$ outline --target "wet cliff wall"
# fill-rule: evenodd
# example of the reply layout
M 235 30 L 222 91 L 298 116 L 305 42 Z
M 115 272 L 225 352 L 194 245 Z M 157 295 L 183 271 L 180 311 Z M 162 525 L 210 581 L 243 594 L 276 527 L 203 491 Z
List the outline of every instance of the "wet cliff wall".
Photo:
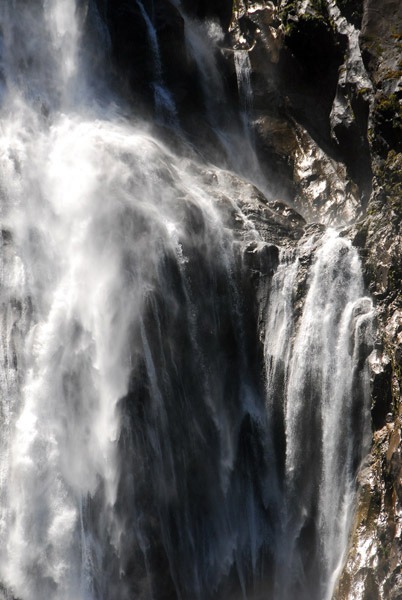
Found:
M 175 101 L 181 126 L 198 151 L 225 164 L 225 149 L 216 135 L 217 124 L 209 119 L 205 87 L 216 85 L 210 72 L 202 81 L 193 54 L 188 52 L 186 34 L 190 26 L 215 28 L 219 51 L 215 57 L 219 70 L 220 92 L 212 111 L 220 125 L 231 120 L 242 102 L 236 68 L 236 57 L 249 60 L 252 103 L 247 109 L 256 155 L 273 197 L 288 203 L 299 211 L 306 221 L 337 225 L 359 250 L 364 264 L 366 287 L 376 303 L 378 334 L 375 352 L 371 359 L 372 382 L 372 449 L 360 477 L 360 495 L 346 564 L 335 596 L 338 600 L 352 598 L 371 600 L 382 598 L 396 599 L 402 596 L 400 565 L 402 546 L 400 521 L 402 497 L 401 410 L 402 344 L 402 61 L 402 6 L 398 0 L 285 0 L 274 2 L 243 0 L 199 1 L 165 2 L 155 0 L 152 4 L 155 25 L 163 59 L 164 80 Z M 146 113 L 152 105 L 151 71 L 146 26 L 140 27 L 139 8 L 117 0 L 98 0 L 99 12 L 108 26 L 113 76 L 125 90 L 128 105 Z M 166 137 L 172 141 L 172 133 L 166 130 Z

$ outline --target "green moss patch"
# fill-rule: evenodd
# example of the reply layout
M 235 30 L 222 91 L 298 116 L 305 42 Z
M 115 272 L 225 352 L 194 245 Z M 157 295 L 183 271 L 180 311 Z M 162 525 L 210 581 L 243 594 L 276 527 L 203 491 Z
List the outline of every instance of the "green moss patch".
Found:
M 385 159 L 390 151 L 393 150 L 398 153 L 402 151 L 402 105 L 397 94 L 394 93 L 389 95 L 383 94 L 378 98 L 374 108 L 373 119 L 374 128 L 373 129 L 373 149 L 378 155 Z

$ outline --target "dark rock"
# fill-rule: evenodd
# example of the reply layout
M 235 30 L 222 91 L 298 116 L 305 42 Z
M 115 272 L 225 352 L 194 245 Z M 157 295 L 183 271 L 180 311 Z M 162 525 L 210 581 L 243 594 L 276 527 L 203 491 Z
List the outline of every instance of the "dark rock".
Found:
M 381 0 L 381 4 L 376 0 L 364 0 L 364 12 L 360 37 L 360 43 L 364 61 L 376 86 L 382 85 L 386 93 L 393 91 L 399 86 L 401 75 L 400 48 L 402 29 L 402 6 L 399 0 Z
M 329 127 L 329 117 L 336 91 L 338 76 L 338 70 L 343 61 L 343 56 L 346 49 L 346 37 L 338 35 L 332 28 L 324 16 L 306 14 L 299 17 L 297 21 L 287 19 L 285 31 L 284 48 L 278 66 L 279 83 L 290 101 L 289 107 L 300 123 L 305 126 L 314 139 L 320 144 L 325 144 L 329 149 L 332 145 Z
M 357 29 L 361 28 L 362 19 L 363 15 L 363 0 L 337 0 L 337 5 L 342 13 L 350 23 L 352 23 Z
M 380 92 L 376 96 L 373 110 L 372 125 L 373 123 L 372 142 L 373 149 L 379 157 L 386 159 L 391 149 L 397 152 L 402 152 L 402 91 L 386 95 Z
M 244 255 L 244 263 L 249 271 L 256 273 L 260 276 L 272 276 L 277 268 L 279 261 L 279 251 L 277 246 L 266 244 L 259 242 L 253 242 L 247 246 Z
M 392 368 L 390 362 L 383 367 L 385 368 L 375 375 L 374 375 L 372 383 L 372 406 L 371 410 L 373 429 L 378 430 L 382 428 L 385 424 L 388 413 L 389 407 L 392 406 L 392 391 L 391 380 Z

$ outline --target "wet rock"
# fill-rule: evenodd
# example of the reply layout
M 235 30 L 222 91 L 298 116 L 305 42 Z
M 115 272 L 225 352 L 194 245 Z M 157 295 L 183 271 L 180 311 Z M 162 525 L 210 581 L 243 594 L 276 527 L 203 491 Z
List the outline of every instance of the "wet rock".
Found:
M 231 33 L 233 46 L 237 49 L 243 49 L 252 50 L 256 44 L 260 45 L 264 49 L 272 63 L 277 63 L 279 60 L 280 51 L 282 47 L 284 38 L 284 25 L 277 20 L 277 9 L 273 2 L 247 2 L 239 1 L 234 8 L 231 22 L 229 30 Z
M 362 58 L 359 43 L 359 33 L 353 22 L 347 20 L 344 15 L 350 14 L 352 7 L 345 3 L 340 3 L 333 0 L 328 5 L 329 14 L 339 34 L 347 37 L 347 45 L 344 64 L 340 67 L 336 94 L 330 116 L 332 138 L 336 141 L 351 178 L 358 185 L 363 207 L 367 206 L 371 190 L 371 181 L 372 177 L 370 149 L 367 137 L 370 105 L 373 94 L 373 87 Z
M 264 145 L 266 154 L 270 149 L 270 152 L 282 157 L 288 168 L 288 175 L 292 180 L 291 196 L 289 200 L 304 216 L 309 221 L 318 221 L 333 225 L 346 224 L 354 221 L 360 210 L 360 200 L 357 188 L 348 178 L 346 167 L 341 163 L 329 157 L 309 135 L 303 127 L 287 120 L 266 116 L 259 119 L 256 124 L 259 143 Z
M 373 189 L 365 219 L 351 230 L 356 244 L 362 247 L 361 256 L 364 264 L 367 286 L 376 303 L 379 337 L 375 352 L 370 358 L 372 377 L 372 410 L 373 444 L 369 460 L 369 487 L 365 490 L 370 507 L 370 521 L 359 520 L 365 512 L 365 500 L 361 495 L 358 504 L 358 513 L 347 561 L 345 568 L 341 576 L 339 589 L 335 596 L 337 600 L 353 597 L 359 600 L 371 596 L 366 594 L 375 593 L 374 598 L 400 598 L 402 594 L 400 574 L 402 496 L 400 486 L 402 471 L 401 438 L 401 375 L 402 371 L 401 326 L 402 308 L 401 285 L 402 264 L 400 190 L 402 174 L 400 155 L 392 146 L 398 143 L 395 137 L 381 135 L 381 128 L 376 125 L 378 115 L 377 98 L 371 105 L 373 128 L 370 145 L 374 170 Z M 366 579 L 361 577 L 370 570 L 370 581 L 374 581 L 376 591 L 366 591 Z M 371 556 L 377 556 L 376 562 L 372 563 Z M 366 553 L 369 546 L 372 553 Z M 377 79 L 372 77 L 376 85 Z
M 294 157 L 294 178 L 297 188 L 295 203 L 310 222 L 316 220 L 327 224 L 336 225 L 352 222 L 360 212 L 360 203 L 356 187 L 348 179 L 346 169 L 342 163 L 330 158 L 314 141 L 306 132 L 298 127 L 298 145 Z
M 277 268 L 279 261 L 279 250 L 277 246 L 267 244 L 260 242 L 252 242 L 247 247 L 244 254 L 244 263 L 249 271 L 258 275 L 259 276 L 272 276 Z
M 357 31 L 342 16 L 334 2 L 327 6 L 319 2 L 288 2 L 276 6 L 271 2 L 239 2 L 235 3 L 231 27 L 232 43 L 235 48 L 248 49 L 252 68 L 253 107 L 253 124 L 258 155 L 268 175 L 272 171 L 278 187 L 284 189 L 286 201 L 293 205 L 309 220 L 319 220 L 331 224 L 349 223 L 361 214 L 367 204 L 371 189 L 371 168 L 367 129 L 371 84 L 361 58 Z M 344 59 L 345 50 L 348 58 L 338 77 L 338 70 Z
M 392 404 L 392 396 L 391 375 L 392 369 L 389 358 L 384 352 L 374 353 L 371 359 L 370 364 L 372 376 L 372 404 L 371 408 L 372 422 L 374 430 L 378 430 L 382 428 L 387 420 L 392 413 L 387 412 Z
M 235 232 L 239 240 L 246 242 L 253 242 L 257 239 L 269 244 L 284 246 L 292 245 L 300 239 L 304 232 L 305 220 L 298 212 L 279 200 L 267 199 L 258 188 L 244 180 L 226 171 L 218 170 L 203 173 L 206 181 L 209 176 L 211 179 L 211 194 L 215 195 L 219 207 L 227 226 Z M 216 181 L 220 182 L 217 189 Z

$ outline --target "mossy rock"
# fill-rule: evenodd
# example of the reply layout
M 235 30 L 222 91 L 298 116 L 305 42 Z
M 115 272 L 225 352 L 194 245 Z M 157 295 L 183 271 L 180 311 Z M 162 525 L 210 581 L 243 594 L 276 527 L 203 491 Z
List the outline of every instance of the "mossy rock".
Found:
M 379 98 L 376 108 L 377 115 L 385 119 L 392 119 L 396 117 L 400 119 L 402 116 L 402 108 L 397 95 L 394 93 L 387 96 L 385 95 Z
M 377 167 L 375 174 L 377 179 L 378 184 L 382 187 L 382 192 L 388 205 L 399 217 L 402 216 L 402 152 L 397 152 L 394 150 L 389 151 L 386 159 L 381 165 Z
M 378 97 L 374 109 L 373 118 L 374 128 L 372 134 L 373 148 L 376 153 L 384 159 L 391 149 L 397 152 L 402 152 L 402 106 L 398 94 L 394 93 L 389 95 L 383 94 Z

